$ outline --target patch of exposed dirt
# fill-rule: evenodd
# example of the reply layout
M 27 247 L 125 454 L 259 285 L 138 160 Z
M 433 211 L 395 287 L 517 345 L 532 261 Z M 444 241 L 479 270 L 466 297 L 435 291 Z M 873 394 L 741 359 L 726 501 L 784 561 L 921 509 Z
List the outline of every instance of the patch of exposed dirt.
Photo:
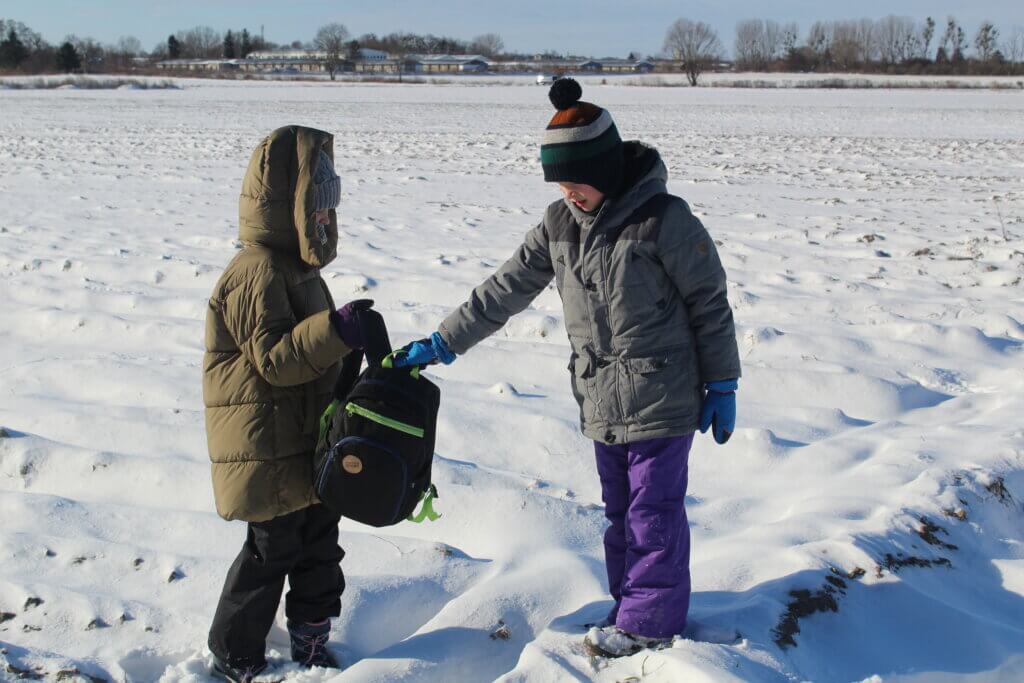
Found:
M 935 532 L 940 532 L 948 536 L 948 531 L 944 528 L 932 522 L 926 516 L 919 519 L 921 526 L 916 532 L 918 536 L 927 543 L 931 545 L 941 547 L 948 550 L 957 550 L 958 546 L 944 541 L 937 536 Z
M 780 649 L 798 646 L 794 636 L 800 633 L 799 620 L 820 612 L 838 612 L 838 604 L 836 598 L 836 592 L 842 590 L 829 583 L 814 592 L 806 589 L 792 590 L 789 594 L 791 600 L 788 604 L 786 611 L 773 631 L 773 640 Z M 836 579 L 845 587 L 845 582 L 831 575 L 828 579 Z

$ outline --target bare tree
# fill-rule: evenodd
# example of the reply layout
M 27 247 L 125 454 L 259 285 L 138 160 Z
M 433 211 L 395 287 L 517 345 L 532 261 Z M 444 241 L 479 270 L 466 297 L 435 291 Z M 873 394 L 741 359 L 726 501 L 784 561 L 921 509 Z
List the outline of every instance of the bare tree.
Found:
M 956 35 L 954 39 L 954 47 L 952 59 L 955 63 L 964 61 L 965 57 L 966 41 L 966 35 L 962 27 L 958 26 L 956 31 Z
M 928 60 L 929 54 L 930 46 L 935 33 L 935 21 L 931 16 L 927 17 L 921 33 L 921 43 L 922 51 L 920 56 L 924 59 Z
M 869 64 L 877 60 L 878 50 L 877 25 L 871 19 L 862 19 L 856 25 L 856 40 L 858 47 L 858 62 L 862 64 Z
M 175 36 L 181 48 L 181 56 L 186 58 L 201 59 L 216 59 L 221 55 L 222 47 L 222 38 L 216 31 L 207 26 L 198 26 L 186 31 L 179 31 Z
M 764 22 L 757 19 L 739 21 L 736 26 L 736 34 L 734 47 L 736 64 L 740 69 L 755 70 L 761 68 L 760 49 L 764 27 Z
M 118 67 L 123 68 L 131 68 L 133 58 L 141 55 L 143 51 L 140 41 L 133 36 L 122 36 L 118 41 L 116 45 L 112 46 L 107 49 L 108 54 L 112 57 Z
M 716 32 L 705 22 L 694 22 L 687 19 L 678 19 L 667 31 L 663 49 L 680 62 L 692 87 L 696 86 L 700 75 L 721 55 L 722 47 Z
M 785 29 L 777 22 L 770 20 L 765 22 L 765 28 L 762 38 L 762 52 L 766 65 L 776 60 L 780 56 L 785 34 Z
M 853 70 L 857 65 L 860 59 L 862 51 L 859 35 L 859 24 L 855 21 L 838 21 L 833 23 L 831 33 L 831 42 L 829 48 L 829 52 L 836 66 L 840 69 L 846 71 Z
M 918 35 L 912 19 L 890 15 L 878 22 L 878 33 L 880 56 L 883 63 L 891 65 L 900 63 L 912 56 L 916 51 Z
M 782 48 L 787 56 L 795 50 L 799 39 L 799 27 L 794 21 L 783 26 L 782 31 Z
M 958 24 L 954 17 L 950 16 L 947 20 L 946 28 L 937 54 L 936 61 L 944 61 L 940 58 L 944 57 L 950 61 L 956 63 L 964 61 L 964 51 L 966 47 L 966 39 L 964 31 Z
M 333 82 L 335 75 L 342 63 L 346 52 L 346 42 L 350 36 L 346 27 L 339 23 L 332 23 L 321 27 L 314 38 L 314 44 L 317 49 L 326 53 L 325 66 Z
M 1024 27 L 1017 26 L 1009 37 L 1004 41 L 1003 51 L 1007 60 L 1014 64 L 1019 64 L 1024 62 Z
M 974 40 L 974 44 L 978 54 L 978 58 L 984 62 L 990 61 L 997 50 L 998 40 L 998 31 L 991 22 L 985 21 L 980 26 Z
M 498 34 L 492 33 L 488 33 L 475 37 L 470 46 L 470 52 L 481 54 L 492 58 L 502 53 L 505 47 L 503 39 Z
M 814 60 L 818 63 L 827 62 L 832 41 L 832 24 L 818 21 L 811 25 L 808 35 L 806 45 Z

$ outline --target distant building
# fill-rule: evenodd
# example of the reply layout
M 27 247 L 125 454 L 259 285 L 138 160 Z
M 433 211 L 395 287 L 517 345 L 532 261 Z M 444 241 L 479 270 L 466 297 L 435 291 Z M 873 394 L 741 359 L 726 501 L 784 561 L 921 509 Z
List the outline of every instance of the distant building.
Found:
M 249 60 L 233 59 L 229 60 L 225 59 L 214 60 L 192 59 L 174 59 L 161 61 L 156 64 L 157 68 L 166 70 L 199 72 L 204 71 L 236 71 L 245 67 L 245 63 Z
M 490 64 L 488 59 L 480 55 L 414 55 L 407 58 L 407 64 L 412 67 L 413 71 L 419 73 L 481 73 L 489 70 Z
M 398 73 L 401 64 L 403 73 L 436 74 L 472 74 L 489 72 L 504 73 L 525 73 L 559 75 L 576 73 L 583 74 L 608 74 L 649 73 L 657 69 L 662 70 L 667 64 L 656 64 L 649 60 L 553 58 L 498 62 L 481 55 L 410 55 L 401 60 L 383 51 L 360 47 L 354 60 L 343 54 L 339 71 L 354 73 Z M 197 60 L 183 59 L 160 61 L 156 66 L 161 69 L 184 71 L 242 71 L 272 73 L 326 73 L 326 51 L 288 48 L 284 49 L 252 52 L 244 59 Z
M 653 71 L 655 66 L 653 62 L 648 60 L 605 59 L 598 61 L 601 73 L 649 73 Z
M 359 48 L 358 53 L 358 59 L 364 62 L 383 62 L 389 59 L 388 53 L 380 50 L 365 48 Z
M 649 60 L 599 59 L 535 59 L 524 61 L 511 61 L 491 63 L 490 67 L 492 71 L 507 73 L 540 73 L 557 75 L 574 73 L 585 74 L 607 73 L 611 74 L 622 73 L 651 73 L 655 68 L 655 63 Z

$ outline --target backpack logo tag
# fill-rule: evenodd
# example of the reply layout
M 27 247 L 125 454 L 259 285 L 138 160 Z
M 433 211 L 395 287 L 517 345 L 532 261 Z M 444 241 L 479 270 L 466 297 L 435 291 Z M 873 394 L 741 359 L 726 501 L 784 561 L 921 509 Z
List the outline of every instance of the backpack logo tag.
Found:
M 363 469 L 363 464 L 361 459 L 354 455 L 346 455 L 342 461 L 342 467 L 347 473 L 355 475 L 361 473 Z

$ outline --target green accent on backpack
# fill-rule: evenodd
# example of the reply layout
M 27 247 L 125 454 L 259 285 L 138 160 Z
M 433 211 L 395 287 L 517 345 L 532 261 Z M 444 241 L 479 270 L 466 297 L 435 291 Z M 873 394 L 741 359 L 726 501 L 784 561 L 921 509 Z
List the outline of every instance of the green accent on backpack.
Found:
M 364 418 L 400 432 L 419 438 L 423 438 L 425 433 L 423 429 L 393 419 L 362 407 L 350 401 L 345 408 L 349 415 L 358 415 Z
M 439 496 L 435 485 L 431 484 L 428 490 L 425 491 L 421 499 L 422 506 L 419 512 L 410 514 L 406 520 L 415 523 L 422 523 L 424 520 L 435 521 L 441 517 L 441 514 L 436 512 L 433 507 L 433 503 Z
M 388 369 L 394 369 L 394 361 L 395 351 L 385 357 L 381 362 L 381 367 Z M 415 380 L 420 378 L 420 366 L 411 366 L 410 374 Z
M 318 447 L 323 442 L 327 435 L 331 421 L 340 404 L 340 402 L 335 398 L 327 407 L 320 417 L 319 424 Z

